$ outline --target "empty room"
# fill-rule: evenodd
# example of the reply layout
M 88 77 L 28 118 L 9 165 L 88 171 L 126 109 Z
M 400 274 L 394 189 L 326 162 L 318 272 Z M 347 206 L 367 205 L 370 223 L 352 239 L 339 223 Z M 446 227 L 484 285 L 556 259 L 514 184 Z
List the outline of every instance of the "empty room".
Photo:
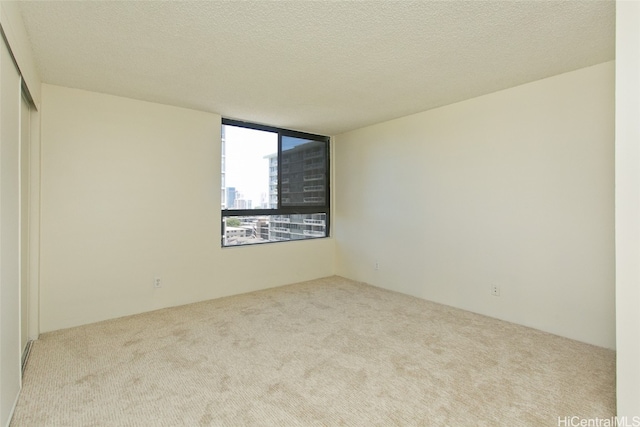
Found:
M 640 426 L 640 127 L 640 3 L 629 1 L 4 1 L 0 2 L 1 47 L 0 66 L 0 426 L 371 426 L 520 426 Z

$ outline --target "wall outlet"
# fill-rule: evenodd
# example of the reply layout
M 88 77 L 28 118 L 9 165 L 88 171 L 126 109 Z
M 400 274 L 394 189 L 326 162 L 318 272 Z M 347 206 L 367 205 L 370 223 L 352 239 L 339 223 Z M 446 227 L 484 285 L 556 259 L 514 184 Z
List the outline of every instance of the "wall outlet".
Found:
M 491 285 L 491 287 L 490 292 L 492 296 L 500 296 L 500 288 L 499 286 L 494 284 L 495 285 Z
M 379 261 L 376 260 L 374 266 L 374 268 L 377 272 L 379 269 Z
M 162 279 L 160 277 L 156 277 L 154 278 L 153 287 L 156 288 L 161 288 L 162 286 Z

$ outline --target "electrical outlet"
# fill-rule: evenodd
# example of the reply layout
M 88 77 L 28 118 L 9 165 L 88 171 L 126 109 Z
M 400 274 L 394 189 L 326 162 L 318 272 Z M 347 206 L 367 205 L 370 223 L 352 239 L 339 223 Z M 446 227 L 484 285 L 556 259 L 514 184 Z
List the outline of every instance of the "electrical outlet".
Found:
M 153 284 L 154 288 L 161 288 L 162 286 L 162 281 L 160 277 L 155 277 L 154 280 Z
M 490 291 L 492 296 L 500 296 L 500 288 L 498 285 L 494 284 L 492 286 L 491 284 L 491 289 Z
M 377 260 L 374 265 L 374 268 L 377 272 L 379 269 L 379 263 Z

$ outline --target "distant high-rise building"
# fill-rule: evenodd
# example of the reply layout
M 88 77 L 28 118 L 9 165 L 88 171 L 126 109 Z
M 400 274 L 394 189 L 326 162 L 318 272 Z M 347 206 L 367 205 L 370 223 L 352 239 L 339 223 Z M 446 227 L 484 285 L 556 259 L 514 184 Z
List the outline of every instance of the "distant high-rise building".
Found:
M 236 189 L 235 187 L 227 187 L 226 190 L 226 207 L 230 209 L 235 208 L 236 196 L 237 196 Z
M 249 200 L 239 197 L 239 193 L 236 193 L 236 197 L 234 201 L 234 206 L 232 206 L 236 209 L 252 209 L 252 200 Z

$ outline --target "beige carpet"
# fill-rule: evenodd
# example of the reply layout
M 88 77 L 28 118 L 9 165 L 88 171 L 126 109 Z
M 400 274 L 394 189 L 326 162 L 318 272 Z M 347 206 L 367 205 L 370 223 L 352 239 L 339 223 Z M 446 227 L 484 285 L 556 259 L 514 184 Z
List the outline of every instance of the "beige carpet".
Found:
M 34 344 L 12 426 L 237 426 L 248 425 L 271 426 L 305 425 L 314 426 L 428 425 L 439 426 L 558 426 L 558 417 L 606 418 L 615 415 L 615 352 L 336 277 L 332 277 L 243 295 L 204 302 L 45 334 Z

